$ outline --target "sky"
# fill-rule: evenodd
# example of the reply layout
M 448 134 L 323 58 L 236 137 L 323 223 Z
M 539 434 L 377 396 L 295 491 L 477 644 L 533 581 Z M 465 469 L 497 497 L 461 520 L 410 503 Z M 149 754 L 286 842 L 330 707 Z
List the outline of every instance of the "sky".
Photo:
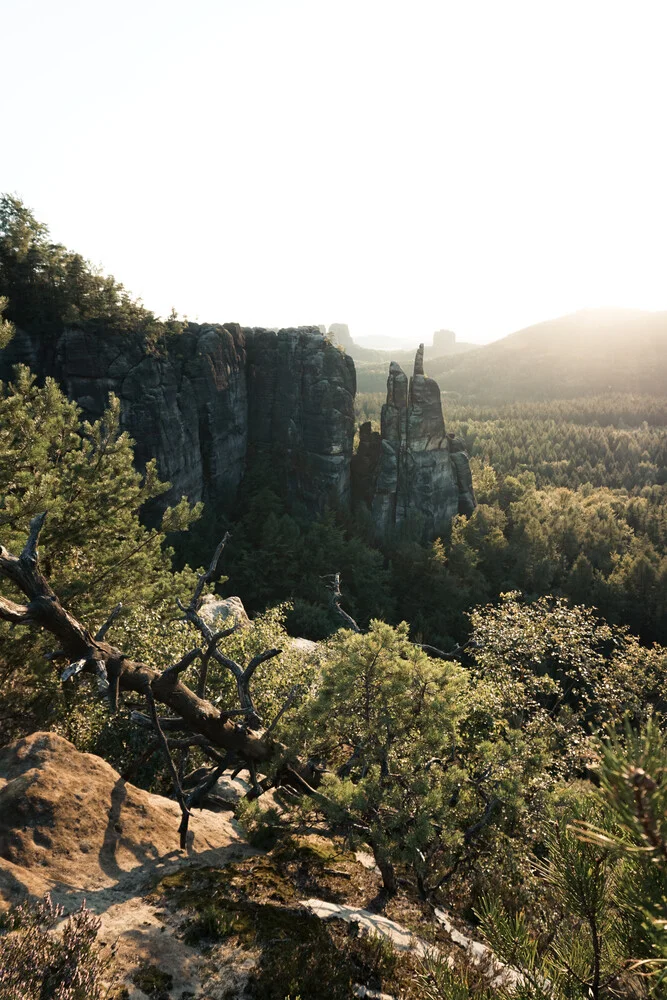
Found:
M 271 326 L 348 323 L 352 334 L 425 341 L 440 327 L 455 330 L 459 340 L 486 342 L 538 321 L 586 307 L 667 308 L 667 146 L 665 128 L 667 6 L 661 2 L 616 0 L 408 0 L 0 0 L 0 46 L 3 84 L 0 95 L 0 192 L 17 193 L 49 227 L 53 238 L 98 264 L 161 316 L 174 309 L 193 320 Z

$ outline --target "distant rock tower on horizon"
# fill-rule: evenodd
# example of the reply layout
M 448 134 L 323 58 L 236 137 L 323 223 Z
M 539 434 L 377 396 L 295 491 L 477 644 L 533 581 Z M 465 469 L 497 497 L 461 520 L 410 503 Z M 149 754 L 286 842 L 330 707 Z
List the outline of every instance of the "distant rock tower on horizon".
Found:
M 437 357 L 450 354 L 454 352 L 456 345 L 456 335 L 454 331 L 443 329 L 433 332 L 432 342 L 432 346 L 427 349 L 427 354 L 433 357 Z
M 352 463 L 352 490 L 355 501 L 365 503 L 371 511 L 378 536 L 387 538 L 393 530 L 409 519 L 422 522 L 424 538 L 432 539 L 445 532 L 456 514 L 471 515 L 476 505 L 468 456 L 461 441 L 445 431 L 439 386 L 435 381 L 424 374 L 424 344 L 416 352 L 413 375 L 410 380 L 395 361 L 390 364 L 387 386 L 387 398 L 381 412 L 381 433 L 372 431 L 370 422 L 361 425 L 359 447 Z
M 334 323 L 329 326 L 328 333 L 335 343 L 346 349 L 348 349 L 353 346 L 353 342 L 348 325 L 341 323 Z

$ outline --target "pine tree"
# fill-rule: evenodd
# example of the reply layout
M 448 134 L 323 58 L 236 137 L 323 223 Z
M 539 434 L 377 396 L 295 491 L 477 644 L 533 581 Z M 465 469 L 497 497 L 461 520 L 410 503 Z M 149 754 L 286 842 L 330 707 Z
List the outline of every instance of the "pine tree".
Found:
M 83 421 L 77 405 L 69 401 L 51 378 L 40 388 L 27 368 L 18 366 L 13 384 L 0 385 L 0 537 L 6 549 L 20 548 L 32 517 L 43 510 L 49 513 L 40 543 L 42 560 L 55 589 L 72 612 L 94 624 L 102 622 L 115 604 L 155 605 L 174 592 L 170 550 L 164 548 L 165 532 L 183 531 L 201 514 L 201 504 L 192 508 L 186 499 L 164 513 L 160 530 L 146 528 L 139 519 L 140 506 L 169 489 L 158 478 L 154 462 L 149 463 L 142 478 L 133 466 L 132 440 L 120 429 L 120 402 L 112 396 L 104 416 L 93 424 Z M 2 650 L 0 676 L 4 680 L 2 725 L 6 734 L 27 730 L 43 718 L 43 710 L 58 700 L 52 667 L 46 667 L 42 654 L 49 648 L 48 641 L 35 644 L 33 635 L 15 636 L 7 642 L 9 625 L 1 624 Z

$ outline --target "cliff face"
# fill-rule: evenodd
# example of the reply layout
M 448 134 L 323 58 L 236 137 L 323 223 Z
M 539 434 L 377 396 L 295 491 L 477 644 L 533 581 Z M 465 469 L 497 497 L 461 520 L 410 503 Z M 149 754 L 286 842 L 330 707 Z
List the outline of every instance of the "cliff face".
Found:
M 420 519 L 424 537 L 433 538 L 441 534 L 458 513 L 469 515 L 476 506 L 468 457 L 461 442 L 445 432 L 439 388 L 435 381 L 425 376 L 423 366 L 423 344 L 416 354 L 413 377 L 409 379 L 397 363 L 391 362 L 387 384 L 387 399 L 381 413 L 381 433 L 373 432 L 369 423 L 360 427 L 360 446 L 353 462 L 353 490 L 355 498 L 370 507 L 377 535 L 386 539 L 393 529 L 410 518 Z
M 309 510 L 321 510 L 329 503 L 349 503 L 350 471 L 354 433 L 354 398 L 356 391 L 356 377 L 353 359 L 334 347 L 318 330 L 299 329 L 278 331 L 255 330 L 247 338 L 247 378 L 249 398 L 249 441 L 251 451 L 264 451 L 280 458 L 279 468 L 284 480 L 283 486 L 294 503 L 303 505 Z
M 120 398 L 123 427 L 135 441 L 135 456 L 140 467 L 154 456 L 161 476 L 173 486 L 147 513 L 149 519 L 184 495 L 192 501 L 204 500 L 211 508 L 230 509 L 249 461 L 264 453 L 272 459 L 270 468 L 294 510 L 317 515 L 329 505 L 348 506 L 351 494 L 370 508 L 379 539 L 389 538 L 394 528 L 409 519 L 420 519 L 425 539 L 442 534 L 457 513 L 471 514 L 475 504 L 468 458 L 460 441 L 445 433 L 438 383 L 423 374 L 423 346 L 418 350 L 413 375 L 409 380 L 399 365 L 391 363 L 379 434 L 362 425 L 358 452 L 353 459 L 355 372 L 353 359 L 336 348 L 317 328 L 270 330 L 192 324 L 157 352 L 132 335 L 100 336 L 81 328 L 68 328 L 53 342 L 19 330 L 8 347 L 0 353 L 0 380 L 11 378 L 13 364 L 24 361 L 40 377 L 52 375 L 91 421 L 102 415 L 111 391 Z
M 45 347 L 38 337 L 19 330 L 0 358 L 0 379 L 10 379 L 13 364 L 26 362 L 39 377 L 53 375 L 70 398 L 77 400 L 88 420 L 101 416 L 111 391 L 120 397 L 123 427 L 136 442 L 135 453 L 139 466 L 155 456 L 161 477 L 173 483 L 170 492 L 160 499 L 160 508 L 184 496 L 227 508 L 233 500 L 250 456 L 263 450 L 279 458 L 293 500 L 313 512 L 321 511 L 332 498 L 345 502 L 349 496 L 349 472 L 354 432 L 355 365 L 315 329 L 270 331 L 241 329 L 238 325 L 204 326 L 190 324 L 184 333 L 170 341 L 165 351 L 152 352 L 137 338 L 123 335 L 99 337 L 80 329 L 66 329 L 54 343 Z

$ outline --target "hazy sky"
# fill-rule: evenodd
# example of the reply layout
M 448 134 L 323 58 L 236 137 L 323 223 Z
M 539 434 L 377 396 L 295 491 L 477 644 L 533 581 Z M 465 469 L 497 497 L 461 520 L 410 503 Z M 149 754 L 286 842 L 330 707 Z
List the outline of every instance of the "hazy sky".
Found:
M 488 340 L 539 320 L 585 306 L 610 305 L 667 308 L 666 4 L 639 0 L 486 0 L 409 0 L 0 0 L 2 79 L 0 129 L 0 191 L 18 192 L 56 239 L 101 265 L 161 315 L 173 307 L 192 318 L 267 326 L 347 322 L 354 334 L 425 337 L 441 326 L 456 330 L 460 339 Z

